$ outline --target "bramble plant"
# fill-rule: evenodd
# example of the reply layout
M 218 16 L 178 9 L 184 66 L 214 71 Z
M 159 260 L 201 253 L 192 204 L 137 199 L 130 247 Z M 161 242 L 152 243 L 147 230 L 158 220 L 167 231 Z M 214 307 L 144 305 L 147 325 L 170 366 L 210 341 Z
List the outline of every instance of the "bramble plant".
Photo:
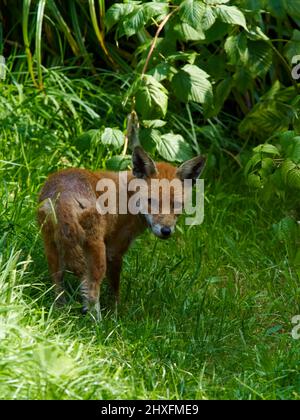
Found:
M 11 28 L 11 21 L 22 5 L 22 16 L 8 35 L 16 45 L 7 48 L 25 51 L 32 82 L 38 89 L 47 91 L 47 68 L 68 63 L 83 65 L 86 74 L 96 74 L 96 66 L 100 65 L 110 71 L 115 71 L 123 82 L 122 99 L 124 116 L 134 106 L 143 121 L 141 139 L 144 146 L 170 161 L 183 161 L 200 151 L 200 139 L 206 145 L 212 134 L 212 126 L 221 122 L 232 127 L 241 140 L 229 145 L 227 140 L 215 140 L 219 148 L 231 148 L 236 155 L 241 151 L 243 138 L 259 139 L 298 124 L 299 90 L 296 82 L 291 75 L 291 64 L 293 57 L 299 49 L 299 29 L 300 13 L 299 0 L 276 3 L 263 0 L 230 0 L 138 1 L 116 2 L 107 9 L 104 1 L 44 1 L 23 0 L 12 4 L 3 18 L 3 29 Z M 85 133 L 86 144 L 96 141 L 112 147 L 117 153 L 123 145 L 124 137 L 121 132 L 125 127 L 96 127 Z M 187 124 L 180 120 L 170 127 L 169 121 L 173 112 L 186 116 Z M 126 165 L 129 161 L 120 157 L 111 162 L 114 167 Z M 239 125 L 228 118 L 228 110 L 240 120 Z M 22 26 L 22 38 L 18 25 Z M 226 133 L 221 133 L 221 138 L 226 137 Z M 14 62 L 14 68 L 21 66 Z M 126 146 L 122 152 L 126 156 Z M 78 71 L 74 65 L 73 72 Z

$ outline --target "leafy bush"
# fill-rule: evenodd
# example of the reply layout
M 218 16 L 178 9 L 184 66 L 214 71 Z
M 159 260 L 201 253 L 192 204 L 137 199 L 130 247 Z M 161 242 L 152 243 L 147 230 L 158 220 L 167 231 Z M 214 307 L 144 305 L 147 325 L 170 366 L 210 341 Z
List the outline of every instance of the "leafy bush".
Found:
M 101 67 L 118 74 L 121 88 L 119 101 L 124 105 L 124 116 L 133 106 L 145 122 L 141 125 L 146 131 L 142 136 L 145 145 L 169 161 L 180 161 L 204 147 L 212 151 L 211 144 L 201 131 L 203 125 L 210 127 L 222 124 L 235 140 L 229 144 L 224 140 L 217 144 L 218 150 L 228 148 L 236 154 L 241 151 L 245 140 L 258 141 L 292 126 L 298 131 L 299 93 L 297 84 L 291 75 L 291 61 L 299 50 L 300 0 L 278 2 L 263 0 L 223 0 L 145 1 L 108 2 L 89 0 L 89 2 L 52 0 L 44 1 L 19 0 L 9 5 L 3 5 L 2 24 L 5 37 L 1 49 L 6 56 L 12 53 L 26 54 L 31 81 L 39 89 L 45 89 L 45 66 L 71 65 L 73 75 L 97 75 L 97 67 Z M 157 123 L 157 119 L 172 120 L 172 114 L 182 116 L 181 125 Z M 14 62 L 14 70 L 23 68 L 23 56 Z M 183 133 L 184 127 L 190 134 Z
M 295 220 L 300 220 L 300 136 L 294 131 L 287 131 L 282 133 L 275 135 L 271 143 L 265 143 L 259 145 L 253 149 L 253 154 L 245 167 L 245 172 L 250 186 L 258 190 L 263 200 L 269 202 L 277 196 L 281 199 L 277 205 L 285 207 L 290 214 L 274 226 L 274 231 L 280 241 L 286 243 L 290 254 L 294 256 L 298 246 L 299 248 L 295 258 L 298 265 L 300 266 L 299 228 Z

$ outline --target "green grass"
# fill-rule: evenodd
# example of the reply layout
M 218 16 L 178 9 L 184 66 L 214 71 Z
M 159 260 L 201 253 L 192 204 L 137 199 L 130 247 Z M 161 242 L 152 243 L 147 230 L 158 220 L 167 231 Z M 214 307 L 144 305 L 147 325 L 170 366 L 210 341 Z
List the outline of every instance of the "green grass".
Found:
M 0 86 L 0 225 L 1 229 L 0 294 L 0 398 L 63 399 L 155 398 L 184 399 L 300 399 L 300 342 L 291 338 L 291 318 L 300 313 L 299 278 L 289 259 L 289 248 L 275 237 L 271 226 L 285 215 L 278 202 L 262 208 L 259 200 L 244 184 L 242 173 L 236 173 L 228 162 L 219 171 L 207 171 L 205 220 L 201 226 L 188 229 L 182 223 L 175 237 L 168 241 L 160 241 L 147 233 L 137 240 L 126 256 L 122 276 L 121 303 L 117 315 L 109 309 L 109 300 L 106 285 L 102 287 L 103 319 L 100 324 L 80 315 L 76 280 L 70 277 L 70 304 L 62 310 L 53 308 L 53 295 L 42 244 L 35 218 L 37 194 L 46 176 L 59 168 L 71 166 L 101 167 L 107 156 L 112 154 L 93 144 L 79 154 L 75 139 L 88 129 L 111 124 L 122 128 L 124 113 L 115 98 L 117 81 L 107 77 L 104 84 L 110 85 L 110 94 L 99 84 L 86 79 L 69 80 L 61 71 L 51 71 L 44 78 L 47 95 L 18 83 L 18 75 Z

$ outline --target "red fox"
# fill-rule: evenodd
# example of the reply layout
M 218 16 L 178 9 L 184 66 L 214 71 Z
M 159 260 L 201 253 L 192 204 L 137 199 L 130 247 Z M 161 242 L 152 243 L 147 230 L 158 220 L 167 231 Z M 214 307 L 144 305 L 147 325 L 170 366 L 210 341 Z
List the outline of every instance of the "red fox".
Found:
M 94 307 L 98 317 L 100 313 L 99 299 L 101 282 L 105 276 L 109 279 L 117 304 L 119 300 L 119 288 L 122 259 L 132 241 L 145 230 L 148 226 L 157 237 L 164 239 L 169 238 L 174 231 L 177 217 L 174 210 L 174 195 L 170 195 L 170 210 L 168 214 L 162 214 L 161 209 L 155 214 L 151 214 L 151 185 L 149 196 L 149 214 L 121 214 L 118 206 L 115 214 L 100 214 L 97 208 L 97 200 L 99 196 L 97 189 L 97 183 L 104 179 L 109 179 L 115 183 L 117 190 L 120 189 L 118 172 L 111 172 L 103 171 L 93 172 L 88 170 L 75 168 L 60 171 L 49 176 L 42 189 L 39 197 L 38 220 L 41 227 L 49 269 L 54 283 L 57 296 L 57 300 L 63 301 L 63 275 L 65 270 L 70 270 L 80 279 L 83 302 L 83 314 Z M 134 149 L 132 159 L 132 171 L 125 172 L 129 180 L 135 179 L 144 179 L 149 186 L 153 179 L 181 180 L 190 179 L 195 180 L 200 176 L 205 164 L 205 158 L 201 156 L 196 157 L 184 163 L 178 168 L 164 162 L 155 163 L 141 147 L 137 145 Z M 133 192 L 127 191 L 126 201 L 132 197 Z

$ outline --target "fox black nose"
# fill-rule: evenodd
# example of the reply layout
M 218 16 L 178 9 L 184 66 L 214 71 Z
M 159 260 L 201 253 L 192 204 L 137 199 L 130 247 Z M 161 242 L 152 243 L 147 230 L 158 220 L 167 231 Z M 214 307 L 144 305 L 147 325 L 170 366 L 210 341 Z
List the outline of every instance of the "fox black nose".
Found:
M 162 235 L 165 237 L 166 237 L 170 236 L 171 232 L 171 229 L 168 227 L 162 227 L 161 230 Z

